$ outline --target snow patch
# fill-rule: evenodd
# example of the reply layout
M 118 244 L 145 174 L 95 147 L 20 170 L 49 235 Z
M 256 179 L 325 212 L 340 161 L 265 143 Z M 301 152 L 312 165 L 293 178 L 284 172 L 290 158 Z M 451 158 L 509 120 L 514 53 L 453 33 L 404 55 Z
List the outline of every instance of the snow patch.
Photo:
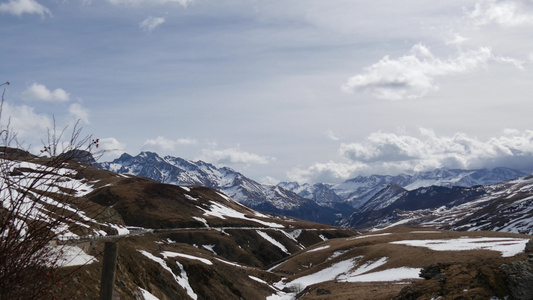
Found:
M 313 249 L 306 251 L 309 252 L 314 252 L 330 248 L 330 245 L 327 245 Z
M 195 256 L 184 254 L 173 252 L 167 251 L 165 251 L 160 254 L 166 259 L 170 257 L 172 258 L 176 257 L 180 257 L 195 260 L 197 260 L 203 263 L 208 265 L 212 265 L 213 263 L 207 259 L 201 258 Z
M 382 234 L 377 234 L 367 235 L 359 236 L 346 239 L 348 240 L 353 240 L 365 238 L 371 237 L 375 237 L 391 235 L 391 233 L 380 233 Z
M 62 267 L 79 266 L 93 263 L 99 261 L 95 257 L 85 253 L 82 249 L 76 246 L 67 246 L 63 246 L 51 248 L 51 254 L 53 258 L 58 254 L 57 266 Z
M 290 253 L 283 244 L 271 237 L 266 233 L 262 231 L 256 231 L 260 236 L 277 247 L 285 253 L 290 255 Z
M 397 268 L 389 269 L 377 272 L 374 272 L 356 276 L 355 277 L 347 278 L 342 281 L 349 282 L 390 282 L 406 280 L 413 279 L 420 279 L 419 275 L 421 270 L 420 268 L 414 268 L 403 267 Z
M 246 216 L 242 213 L 233 209 L 216 202 L 212 201 L 209 210 L 204 209 L 200 207 L 204 212 L 204 215 L 217 217 L 223 219 L 229 217 L 241 219 L 256 222 L 262 225 L 275 228 L 283 228 L 283 225 L 271 222 L 268 222 L 256 219 L 250 218 Z
M 218 255 L 214 250 L 215 245 L 213 244 L 209 244 L 211 245 L 202 245 L 203 248 L 209 251 L 215 255 Z
M 203 223 L 205 226 L 205 227 L 209 228 L 210 227 L 209 224 L 208 224 L 206 219 L 198 217 L 193 216 L 192 218 L 198 221 Z
M 145 300 L 158 300 L 160 299 L 156 297 L 152 294 L 146 290 L 143 289 L 139 287 L 139 291 L 140 290 L 142 295 L 144 299 Z
M 188 277 L 182 265 L 178 261 L 176 263 L 180 269 L 180 275 L 176 275 L 164 260 L 160 258 L 155 256 L 148 252 L 143 250 L 137 250 L 145 256 L 159 264 L 162 268 L 168 271 L 174 278 L 179 285 L 186 290 L 187 294 L 194 300 L 197 300 L 198 298 L 197 294 L 193 290 L 189 282 Z
M 511 257 L 524 251 L 525 245 L 529 241 L 528 239 L 512 238 L 492 238 L 488 237 L 470 238 L 464 238 L 452 239 L 444 240 L 446 239 L 428 240 L 408 240 L 392 242 L 390 244 L 397 244 L 420 247 L 425 247 L 435 251 L 457 251 L 480 250 L 492 250 L 501 252 L 503 257 Z

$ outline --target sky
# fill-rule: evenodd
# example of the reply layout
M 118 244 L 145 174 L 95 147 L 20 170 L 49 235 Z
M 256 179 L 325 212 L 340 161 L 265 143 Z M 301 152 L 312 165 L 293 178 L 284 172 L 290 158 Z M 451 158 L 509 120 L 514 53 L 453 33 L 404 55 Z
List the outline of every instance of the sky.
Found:
M 84 133 L 100 140 L 100 149 L 107 150 L 100 161 L 111 161 L 125 152 L 134 155 L 144 151 L 208 162 L 220 167 L 227 166 L 262 183 L 285 181 L 337 183 L 359 175 L 413 173 L 442 167 L 467 169 L 507 167 L 533 172 L 533 38 L 533 1 L 517 0 L 408 1 L 308 0 L 0 0 L 0 83 L 5 91 L 1 122 L 16 132 L 19 141 L 32 152 L 38 152 L 51 127 L 72 129 L 77 121 Z

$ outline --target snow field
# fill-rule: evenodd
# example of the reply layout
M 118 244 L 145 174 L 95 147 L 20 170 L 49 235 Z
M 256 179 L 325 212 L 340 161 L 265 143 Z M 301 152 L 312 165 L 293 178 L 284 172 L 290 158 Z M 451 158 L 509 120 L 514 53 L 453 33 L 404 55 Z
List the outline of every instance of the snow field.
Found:
M 89 264 L 99 261 L 95 257 L 85 253 L 82 249 L 76 246 L 71 246 L 63 245 L 65 246 L 51 247 L 50 249 L 53 256 L 57 255 L 58 259 L 57 266 L 62 267 L 78 266 L 83 265 Z
M 501 252 L 503 257 L 511 257 L 524 251 L 525 245 L 528 241 L 528 239 L 513 238 L 492 238 L 486 237 L 472 238 L 462 237 L 464 238 L 452 239 L 418 240 L 408 240 L 392 242 L 390 244 L 396 244 L 420 247 L 425 247 L 435 251 L 454 251 L 477 250 L 492 250 Z
M 204 215 L 217 217 L 221 219 L 225 219 L 226 217 L 230 217 L 240 219 L 256 222 L 263 225 L 268 227 L 279 228 L 283 228 L 284 226 L 280 224 L 271 222 L 261 221 L 263 220 L 254 219 L 247 217 L 242 213 L 231 208 L 223 205 L 217 202 L 211 201 L 210 209 L 208 210 L 198 207 L 204 211 Z
M 377 260 L 369 261 L 357 266 L 364 256 L 360 256 L 338 262 L 330 266 L 315 273 L 300 277 L 290 282 L 281 281 L 273 285 L 280 290 L 279 292 L 266 298 L 269 300 L 282 300 L 295 299 L 296 293 L 311 285 L 327 281 L 350 282 L 392 282 L 397 281 L 419 279 L 420 268 L 410 268 L 406 267 L 400 268 L 394 268 L 376 272 L 370 272 L 386 264 L 389 258 L 384 257 Z M 295 292 L 291 293 L 280 292 L 286 287 Z

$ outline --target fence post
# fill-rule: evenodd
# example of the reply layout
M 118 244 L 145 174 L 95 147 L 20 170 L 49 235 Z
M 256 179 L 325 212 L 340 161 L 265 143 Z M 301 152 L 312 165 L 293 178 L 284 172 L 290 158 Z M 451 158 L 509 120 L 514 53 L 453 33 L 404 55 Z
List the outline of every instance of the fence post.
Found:
M 118 249 L 118 244 L 115 242 L 105 242 L 103 262 L 101 278 L 100 300 L 112 300 L 113 296 L 114 281 L 115 277 L 116 269 L 116 264 Z

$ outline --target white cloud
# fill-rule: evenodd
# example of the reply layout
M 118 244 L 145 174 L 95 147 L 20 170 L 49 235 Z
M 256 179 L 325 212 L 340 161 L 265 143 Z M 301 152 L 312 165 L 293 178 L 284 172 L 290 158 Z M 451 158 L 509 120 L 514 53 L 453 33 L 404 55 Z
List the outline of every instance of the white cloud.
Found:
M 267 176 L 263 178 L 258 181 L 262 184 L 269 185 L 276 185 L 281 181 L 277 179 L 269 176 Z
M 183 145 L 193 145 L 197 144 L 197 140 L 195 139 L 186 138 L 174 140 L 169 139 L 162 136 L 158 136 L 157 138 L 153 139 L 147 139 L 141 148 L 144 150 L 158 150 L 171 151 L 175 150 L 176 146 Z
M 110 3 L 116 5 L 130 5 L 134 6 L 146 4 L 152 4 L 150 5 L 157 4 L 159 5 L 164 4 L 179 4 L 185 7 L 189 4 L 193 2 L 195 0 L 106 0 Z
M 468 40 L 468 39 L 464 37 L 459 34 L 454 34 L 452 38 L 446 40 L 446 44 L 449 45 L 458 45 L 462 44 Z
M 50 90 L 44 85 L 36 83 L 33 83 L 28 89 L 21 94 L 21 97 L 25 100 L 32 100 L 54 102 L 64 102 L 69 101 L 71 95 L 64 90 L 60 88 L 58 88 L 52 91 Z
M 511 163 L 513 168 L 528 168 L 533 167 L 533 131 L 520 132 L 516 130 L 505 130 L 503 135 L 499 137 L 494 137 L 482 142 L 463 133 L 457 133 L 452 136 L 437 136 L 433 131 L 421 128 L 419 137 L 380 132 L 371 134 L 364 143 L 342 144 L 340 150 L 341 154 L 355 162 L 400 169 L 407 167 L 406 171 L 419 171 L 439 167 L 461 168 L 466 169 L 486 167 L 507 166 Z M 519 166 L 512 163 L 518 157 L 523 160 Z
M 420 152 L 425 150 L 425 143 L 418 138 L 407 136 L 400 136 L 395 134 L 378 132 L 372 134 L 367 138 L 367 142 L 363 144 L 356 143 L 348 144 L 341 144 L 340 153 L 345 156 L 354 161 L 358 161 L 368 163 L 379 161 L 398 161 L 416 159 L 424 154 Z
M 201 160 L 222 164 L 267 164 L 276 159 L 274 158 L 263 156 L 243 151 L 233 148 L 229 148 L 221 150 L 215 149 L 203 149 L 202 151 Z
M 340 182 L 350 178 L 353 174 L 367 170 L 367 166 L 363 164 L 353 163 L 340 163 L 330 162 L 328 163 L 316 163 L 306 169 L 295 168 L 287 173 L 287 177 L 292 181 L 317 183 L 315 182 L 329 183 Z
M 89 114 L 88 110 L 79 103 L 74 103 L 70 105 L 69 110 L 70 115 L 76 119 L 84 123 L 89 124 Z
M 334 141 L 338 141 L 342 139 L 339 135 L 335 134 L 331 129 L 327 131 L 326 134 L 329 139 Z
M 37 14 L 43 16 L 48 15 L 52 15 L 49 9 L 43 6 L 34 0 L 10 0 L 9 2 L 0 4 L 0 12 L 8 13 L 13 15 L 20 16 L 24 14 Z
M 521 131 L 513 129 L 506 129 L 501 136 L 482 141 L 462 133 L 457 133 L 451 136 L 439 136 L 429 129 L 420 128 L 417 136 L 401 134 L 377 132 L 372 134 L 362 143 L 341 144 L 340 153 L 350 161 L 345 163 L 337 163 L 331 162 L 323 164 L 317 163 L 306 169 L 294 169 L 288 175 L 291 180 L 306 182 L 339 182 L 356 176 L 360 174 L 387 174 L 410 173 L 432 170 L 441 167 L 467 169 L 490 168 L 503 166 L 528 171 L 533 171 L 533 131 L 529 130 Z
M 472 20 L 475 25 L 480 26 L 495 23 L 501 26 L 508 27 L 527 25 L 533 24 L 533 13 L 528 13 L 526 12 L 528 4 L 524 5 L 519 1 L 507 1 L 486 0 L 476 3 L 474 10 L 467 15 Z
M 121 155 L 125 150 L 126 146 L 113 137 L 110 137 L 106 138 L 100 138 L 99 141 L 99 149 L 103 151 L 104 156 L 110 155 L 115 156 Z
M 161 17 L 149 17 L 140 23 L 140 28 L 145 31 L 152 31 L 160 25 L 164 23 L 165 21 L 165 19 Z
M 377 63 L 365 69 L 364 73 L 351 77 L 342 87 L 345 92 L 367 92 L 379 99 L 400 100 L 418 98 L 422 97 L 432 90 L 437 90 L 438 86 L 435 82 L 435 77 L 471 72 L 487 65 L 490 61 L 497 62 L 510 63 L 521 68 L 521 62 L 510 58 L 494 56 L 490 48 L 482 47 L 476 50 L 461 52 L 455 57 L 445 60 L 434 57 L 429 48 L 421 44 L 417 44 L 413 47 L 410 55 L 406 55 L 396 59 L 390 59 L 387 55 Z
M 5 102 L 2 108 L 2 127 L 8 125 L 8 121 L 10 127 L 17 135 L 23 139 L 21 142 L 25 142 L 27 140 L 31 141 L 38 140 L 46 136 L 46 131 L 54 126 L 51 119 L 47 116 L 36 113 L 33 108 L 25 105 L 18 106 Z

